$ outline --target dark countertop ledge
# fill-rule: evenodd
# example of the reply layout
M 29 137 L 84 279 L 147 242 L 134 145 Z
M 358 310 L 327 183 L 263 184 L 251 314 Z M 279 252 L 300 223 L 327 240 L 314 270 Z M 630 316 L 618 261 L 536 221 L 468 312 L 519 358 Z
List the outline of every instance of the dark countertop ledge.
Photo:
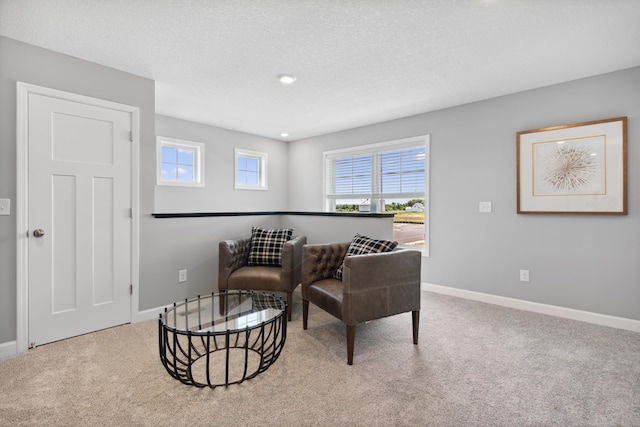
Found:
M 288 215 L 311 216 L 322 216 L 345 217 L 378 218 L 393 217 L 394 213 L 368 213 L 346 212 L 314 212 L 292 211 L 263 211 L 261 212 L 199 212 L 177 213 L 152 213 L 151 215 L 156 218 L 179 218 L 202 217 L 217 217 L 240 216 L 252 216 L 275 215 Z

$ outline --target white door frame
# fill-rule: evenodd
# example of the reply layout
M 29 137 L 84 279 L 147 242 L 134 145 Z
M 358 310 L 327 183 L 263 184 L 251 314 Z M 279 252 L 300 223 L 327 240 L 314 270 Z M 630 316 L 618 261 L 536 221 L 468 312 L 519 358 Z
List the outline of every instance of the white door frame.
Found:
M 28 147 L 28 113 L 29 109 L 28 100 L 29 94 L 35 94 L 121 111 L 131 114 L 132 146 L 131 195 L 132 199 L 131 282 L 133 289 L 131 297 L 131 314 L 130 319 L 132 323 L 138 320 L 139 294 L 139 152 L 139 108 L 127 105 L 25 83 L 17 82 L 17 124 L 16 153 L 17 185 L 16 191 L 17 257 L 16 293 L 17 297 L 16 310 L 16 354 L 25 353 L 28 349 L 28 322 L 29 314 L 28 287 L 29 283 L 28 270 L 28 240 L 27 233 L 29 229 L 28 218 L 28 198 L 29 194 L 28 175 L 29 170 Z

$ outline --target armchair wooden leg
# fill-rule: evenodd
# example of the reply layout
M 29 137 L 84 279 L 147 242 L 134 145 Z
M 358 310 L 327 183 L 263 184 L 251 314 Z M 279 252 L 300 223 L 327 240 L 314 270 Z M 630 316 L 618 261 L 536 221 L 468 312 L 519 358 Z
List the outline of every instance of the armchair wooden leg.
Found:
M 306 330 L 307 330 L 307 325 L 309 306 L 309 301 L 303 299 L 302 304 L 303 302 L 303 329 Z
M 225 302 L 226 290 L 224 291 L 220 291 L 220 295 L 218 296 L 219 302 L 219 311 L 221 315 L 227 314 L 226 313 L 226 307 Z
M 292 319 L 292 308 L 293 292 L 287 292 L 287 309 L 288 321 L 291 321 Z
M 417 311 L 412 311 L 412 315 L 413 333 L 413 341 L 414 345 L 418 345 L 419 322 L 419 310 L 415 310 Z
M 355 325 L 347 325 L 347 345 L 348 361 L 348 365 L 352 365 L 353 363 L 354 344 L 355 338 Z

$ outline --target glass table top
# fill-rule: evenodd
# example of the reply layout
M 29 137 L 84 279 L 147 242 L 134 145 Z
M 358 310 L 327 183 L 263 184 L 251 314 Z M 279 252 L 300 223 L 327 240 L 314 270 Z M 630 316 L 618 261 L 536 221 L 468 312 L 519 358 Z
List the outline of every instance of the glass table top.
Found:
M 177 331 L 190 332 L 194 334 L 203 334 L 251 329 L 263 323 L 268 322 L 285 313 L 285 304 L 281 297 L 261 292 L 241 291 L 230 291 L 225 293 L 212 294 L 176 303 L 160 315 L 163 326 Z

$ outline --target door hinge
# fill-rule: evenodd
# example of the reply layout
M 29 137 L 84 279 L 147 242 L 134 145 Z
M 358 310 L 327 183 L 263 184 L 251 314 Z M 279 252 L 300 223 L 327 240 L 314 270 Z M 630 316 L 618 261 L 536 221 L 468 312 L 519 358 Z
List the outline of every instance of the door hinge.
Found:
M 130 295 L 134 294 L 133 293 L 133 286 L 134 285 L 130 284 Z
M 129 209 L 130 216 L 131 220 L 133 217 L 133 212 L 132 208 Z
M 129 135 L 130 142 L 133 142 L 133 132 L 131 131 L 130 130 Z

